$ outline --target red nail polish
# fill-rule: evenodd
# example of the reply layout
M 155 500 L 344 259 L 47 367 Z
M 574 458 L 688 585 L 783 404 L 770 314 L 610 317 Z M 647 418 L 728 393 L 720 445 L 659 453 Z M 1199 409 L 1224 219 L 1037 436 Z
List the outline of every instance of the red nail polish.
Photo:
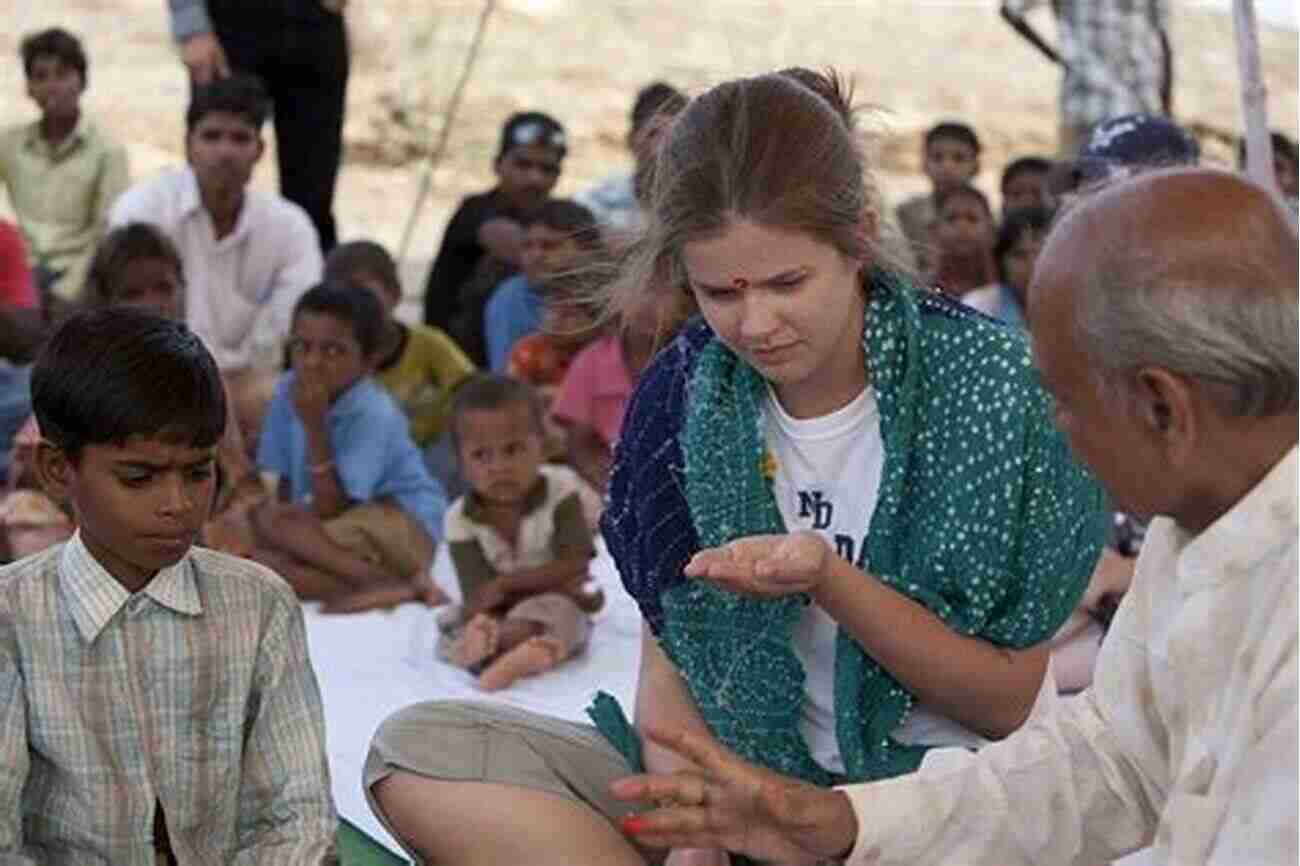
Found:
M 624 833 L 628 835 L 635 835 L 641 833 L 646 829 L 645 820 L 641 815 L 628 815 L 623 818 L 621 822 L 621 826 Z

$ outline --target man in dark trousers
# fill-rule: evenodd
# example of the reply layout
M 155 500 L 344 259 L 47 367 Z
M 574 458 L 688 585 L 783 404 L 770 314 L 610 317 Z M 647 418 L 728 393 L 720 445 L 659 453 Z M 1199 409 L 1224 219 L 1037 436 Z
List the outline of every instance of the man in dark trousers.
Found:
M 342 10 L 345 0 L 168 0 L 173 34 L 194 86 L 237 70 L 255 73 L 265 84 L 273 104 L 281 194 L 305 209 L 316 227 L 323 253 L 328 251 L 337 243 L 332 204 L 342 147 L 342 129 L 349 61 Z

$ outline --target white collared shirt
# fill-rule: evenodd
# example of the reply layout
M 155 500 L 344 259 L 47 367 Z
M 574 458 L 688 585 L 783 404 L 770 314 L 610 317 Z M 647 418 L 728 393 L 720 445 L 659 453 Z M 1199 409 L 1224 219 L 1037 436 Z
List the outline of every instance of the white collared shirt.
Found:
M 1202 533 L 1193 537 L 1164 517 L 1152 522 L 1133 581 L 1102 648 L 1093 687 L 1072 699 L 1041 701 L 1022 731 L 975 754 L 952 750 L 931 752 L 917 774 L 878 783 L 845 787 L 859 821 L 859 837 L 848 864 L 1098 864 L 1150 844 L 1149 862 L 1179 865 L 1296 863 L 1298 826 L 1297 667 L 1297 450 L 1293 448 L 1248 495 Z
M 186 323 L 206 344 L 222 370 L 236 370 L 278 360 L 279 347 L 289 331 L 292 310 L 301 294 L 321 280 L 323 265 L 317 234 L 304 210 L 278 195 L 248 188 L 233 232 L 217 240 L 212 219 L 202 204 L 196 178 L 189 165 L 127 190 L 113 205 L 108 222 L 115 227 L 135 220 L 156 224 L 175 242 L 184 264 Z

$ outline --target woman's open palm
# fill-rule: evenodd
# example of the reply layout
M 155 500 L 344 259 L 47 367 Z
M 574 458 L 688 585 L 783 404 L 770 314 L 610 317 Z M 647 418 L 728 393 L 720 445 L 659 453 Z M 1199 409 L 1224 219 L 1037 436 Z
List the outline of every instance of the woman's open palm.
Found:
M 706 580 L 736 593 L 767 598 L 811 592 L 819 585 L 829 566 L 830 550 L 824 538 L 814 531 L 802 530 L 787 534 L 756 535 L 737 539 L 721 546 L 700 551 L 686 565 L 684 572 L 687 576 Z

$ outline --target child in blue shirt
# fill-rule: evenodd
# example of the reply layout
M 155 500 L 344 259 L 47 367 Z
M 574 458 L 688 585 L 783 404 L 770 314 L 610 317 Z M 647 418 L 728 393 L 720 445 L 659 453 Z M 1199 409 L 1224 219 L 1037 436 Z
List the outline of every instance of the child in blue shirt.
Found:
M 441 601 L 429 573 L 446 506 L 445 493 L 428 471 L 409 434 L 407 418 L 389 394 L 372 377 L 384 324 L 384 312 L 373 294 L 326 283 L 305 292 L 295 307 L 287 346 L 291 368 L 278 382 L 262 427 L 257 460 L 260 469 L 277 477 L 280 503 L 260 508 L 252 518 L 259 545 L 253 557 L 280 570 L 302 599 L 320 599 L 345 606 L 353 595 L 381 590 L 385 599 Z

